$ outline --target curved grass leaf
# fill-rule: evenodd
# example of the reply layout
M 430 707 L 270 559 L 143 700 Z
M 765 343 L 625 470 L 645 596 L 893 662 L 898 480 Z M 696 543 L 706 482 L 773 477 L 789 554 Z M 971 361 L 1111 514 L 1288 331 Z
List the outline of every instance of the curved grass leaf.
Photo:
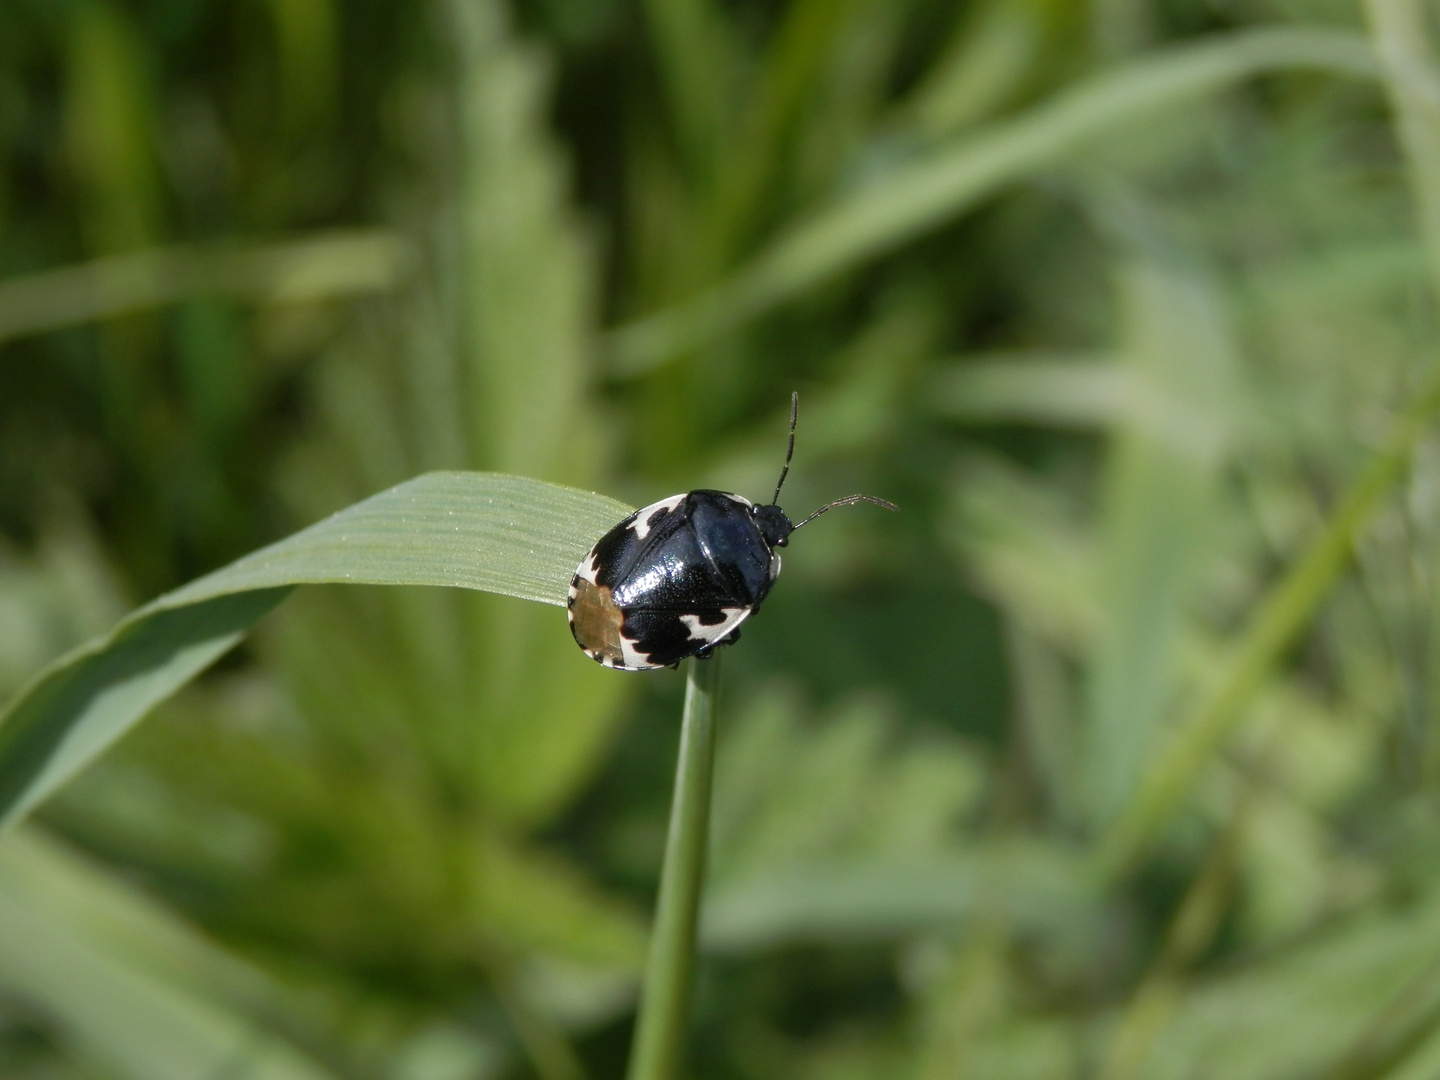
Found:
M 519 477 L 482 473 L 431 473 L 398 485 L 156 600 L 134 612 L 109 633 L 62 657 L 30 682 L 0 716 L 0 827 L 20 817 L 102 752 L 150 710 L 241 640 L 250 627 L 301 583 L 330 583 L 449 586 L 480 590 L 563 606 L 573 569 L 597 537 L 632 509 L 605 496 Z
M 151 308 L 206 294 L 235 294 L 270 303 L 309 302 L 394 288 L 406 275 L 415 258 L 410 243 L 390 230 L 352 228 L 273 244 L 230 249 L 181 246 L 154 248 L 0 281 L 0 341 Z
M 1363 36 L 1347 32 L 1302 28 L 1279 28 L 1237 32 L 1198 44 L 1155 53 L 1096 76 L 1026 114 L 965 137 L 844 196 L 799 223 L 747 267 L 709 292 L 617 330 L 610 345 L 614 367 L 620 374 L 638 374 L 663 363 L 718 332 L 780 304 L 833 274 L 880 254 L 945 221 L 1020 178 L 1052 166 L 1086 142 L 1115 133 L 1158 111 L 1186 104 L 1258 75 L 1292 69 L 1317 69 L 1358 76 L 1374 75 L 1374 58 Z
M 224 1077 L 228 1080 L 334 1080 L 335 1075 L 279 1033 L 271 1021 L 280 1016 L 293 1024 L 298 998 L 258 970 L 214 946 L 164 908 L 36 830 L 13 830 L 0 845 L 0 980 L 6 993 L 27 1003 L 52 1023 L 70 1052 L 116 1076 L 152 1080 Z
M 1433 287 L 1440 291 L 1440 192 L 1435 184 L 1440 177 L 1440 121 L 1435 104 L 1440 90 L 1440 73 L 1434 63 L 1425 7 L 1414 0 L 1367 0 L 1366 8 L 1375 50 L 1394 117 L 1394 126 L 1404 154 L 1420 235 L 1425 241 Z

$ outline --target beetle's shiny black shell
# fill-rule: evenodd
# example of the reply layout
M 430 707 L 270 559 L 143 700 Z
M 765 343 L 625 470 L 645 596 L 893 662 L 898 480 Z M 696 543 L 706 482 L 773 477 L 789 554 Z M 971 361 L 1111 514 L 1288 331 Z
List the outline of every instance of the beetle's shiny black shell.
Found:
M 709 490 L 698 490 L 659 501 L 632 514 L 602 537 L 576 571 L 569 592 L 569 623 L 579 646 L 602 665 L 621 670 L 643 670 L 669 666 L 724 642 L 763 601 L 780 570 L 780 558 L 773 548 L 783 544 L 791 526 L 777 507 L 757 507 L 739 495 Z

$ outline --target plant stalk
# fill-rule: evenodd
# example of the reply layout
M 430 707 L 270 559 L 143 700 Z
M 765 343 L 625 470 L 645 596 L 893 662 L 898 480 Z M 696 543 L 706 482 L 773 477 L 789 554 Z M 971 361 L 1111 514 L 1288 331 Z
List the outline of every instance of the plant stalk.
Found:
M 640 1008 L 627 1076 L 628 1080 L 673 1080 L 687 1023 L 700 901 L 707 854 L 714 752 L 715 712 L 720 661 L 717 653 L 705 659 L 693 658 L 689 663 L 676 778 L 656 913 L 649 946 Z

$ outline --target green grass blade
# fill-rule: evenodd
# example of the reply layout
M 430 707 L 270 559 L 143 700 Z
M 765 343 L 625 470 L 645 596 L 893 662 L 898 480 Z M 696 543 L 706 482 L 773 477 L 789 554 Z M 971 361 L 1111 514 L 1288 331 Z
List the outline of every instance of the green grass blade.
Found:
M 1124 871 L 1167 822 L 1213 755 L 1244 715 L 1244 707 L 1271 669 L 1313 616 L 1346 566 L 1358 536 L 1406 471 L 1418 441 L 1440 410 L 1440 373 L 1436 373 L 1405 415 L 1398 419 L 1385 444 L 1373 456 L 1320 533 L 1261 602 L 1238 639 L 1226 669 L 1180 725 L 1098 847 L 1095 866 L 1101 878 L 1110 878 Z
M 481 473 L 431 473 L 396 486 L 152 602 L 123 620 L 113 631 L 62 658 L 32 680 L 0 716 L 0 825 L 16 820 L 102 752 L 152 708 L 190 680 L 231 647 L 296 584 L 315 583 L 452 586 L 502 594 L 562 606 L 574 567 L 597 538 L 631 509 L 604 496 L 518 477 Z
M 0 341 L 139 311 L 207 294 L 237 295 L 269 303 L 311 302 L 393 288 L 405 277 L 414 257 L 410 245 L 390 230 L 345 230 L 279 243 L 228 250 L 187 246 L 163 247 L 105 258 L 0 282 Z
M 594 487 L 608 457 L 592 390 L 593 352 L 599 283 L 595 247 L 572 201 L 569 154 L 552 131 L 551 58 L 515 36 L 507 5 L 499 0 L 452 0 L 443 6 L 455 59 L 457 259 L 453 279 L 440 293 L 461 332 L 447 380 L 453 429 L 471 467 L 550 478 L 581 487 Z M 456 632 L 443 643 L 417 639 L 412 629 L 395 628 L 410 650 L 454 674 L 444 724 L 455 748 L 445 768 L 459 769 L 489 812 L 532 827 L 560 809 L 595 764 L 622 714 L 621 701 L 637 684 L 612 678 L 597 665 L 575 665 L 568 634 L 556 635 L 552 613 L 535 607 L 518 612 L 487 597 L 450 597 L 443 607 L 456 613 Z M 412 397 L 415 404 L 433 403 L 435 395 L 423 390 Z M 406 425 L 423 431 L 423 419 L 411 417 Z M 401 445 L 416 437 L 404 431 Z
M 1427 247 L 1433 287 L 1440 291 L 1440 83 L 1427 30 L 1425 6 L 1412 0 L 1368 0 L 1366 5 L 1376 51 L 1395 118 L 1396 133 L 1404 151 L 1421 233 Z
M 294 1013 L 297 1000 L 261 972 L 217 948 L 158 904 L 38 832 L 21 828 L 10 832 L 0 844 L 0 987 L 43 1014 L 74 1053 L 121 1076 L 155 1080 L 177 1077 L 223 1076 L 235 1080 L 323 1080 L 334 1075 L 275 1033 L 265 1018 L 283 1017 L 296 1031 L 302 1026 Z
M 706 660 L 692 659 L 689 665 L 681 740 L 660 891 L 645 974 L 643 995 L 628 1069 L 628 1080 L 670 1080 L 675 1076 L 688 1020 L 688 1004 L 708 843 L 715 732 L 715 713 L 720 661 L 717 655 Z
M 0 959 L 9 974 L 6 982 L 60 1021 L 68 1036 L 96 1057 L 118 1067 L 122 1075 L 149 1080 L 177 1080 L 205 1076 L 224 1076 L 247 1080 L 314 1080 L 329 1075 L 289 1048 L 265 1039 L 243 1022 L 67 938 L 51 924 L 44 911 L 23 908 L 0 889 Z
M 569 200 L 568 162 L 549 131 L 549 69 L 542 59 L 516 43 L 508 29 L 505 5 L 457 0 L 448 5 L 453 44 L 461 67 L 455 90 L 459 112 L 460 198 L 464 272 L 458 283 L 464 334 L 460 385 L 472 467 L 586 483 L 596 470 L 595 423 L 589 397 L 596 286 L 593 252 Z
M 1205 273 L 1180 261 L 1133 255 L 1119 276 L 1121 320 L 1120 365 L 1141 397 L 1113 430 L 1102 483 L 1097 574 L 1100 603 L 1105 616 L 1087 656 L 1087 710 L 1081 752 L 1084 797 L 1091 822 L 1103 828 L 1126 803 L 1141 775 L 1175 697 L 1181 644 L 1189 610 L 1212 555 L 1212 529 L 1222 510 L 1219 480 L 1229 437 L 1229 410 L 1235 409 L 1238 356 L 1223 297 Z
M 1440 373 L 1433 372 L 1321 532 L 1257 610 L 1240 638 L 1227 671 L 1191 713 L 1099 847 L 1097 865 L 1103 877 L 1120 873 L 1166 822 L 1208 760 L 1242 717 L 1245 703 L 1315 611 L 1347 563 L 1357 536 L 1410 465 L 1416 442 L 1440 409 Z M 1406 0 L 1372 0 L 1369 7 L 1377 54 L 1394 110 L 1435 282 L 1440 282 L 1440 202 L 1432 183 L 1440 174 L 1440 111 L 1434 99 L 1437 80 L 1419 8 Z
M 289 593 L 285 588 L 270 588 L 204 600 L 176 609 L 137 613 L 126 619 L 110 634 L 55 663 L 22 691 L 0 720 L 0 826 L 17 820 L 102 752 L 151 709 L 205 669 L 242 639 L 247 630 Z
M 1042 5 L 1024 0 L 992 0 L 987 4 L 966 7 L 959 16 L 960 31 L 901 110 L 901 122 L 928 137 L 936 138 L 955 133 L 991 115 L 1020 91 L 1044 45 L 1045 23 Z
M 711 0 L 650 0 L 642 6 L 652 48 L 661 79 L 664 101 L 682 157 L 703 178 L 714 168 L 725 140 L 734 60 L 730 29 L 724 11 Z
M 1010 357 L 986 357 L 936 368 L 924 400 L 926 408 L 936 416 L 972 423 L 1026 423 L 1093 431 L 1121 421 L 1137 395 L 1133 374 L 1114 362 L 1114 356 L 1100 353 L 1020 353 Z
M 1204 979 L 1191 980 L 1173 1002 L 1174 1012 L 1159 1029 L 1150 1052 L 1137 1062 L 1136 1076 L 1151 1080 L 1192 1080 L 1196 1077 L 1305 1077 L 1309 1080 L 1360 1080 L 1361 1076 L 1399 1079 L 1403 1071 L 1335 1072 L 1337 1062 L 1361 1063 L 1348 1055 L 1366 1046 L 1376 1049 L 1422 1015 L 1433 1000 L 1439 908 L 1433 889 L 1427 889 L 1405 905 L 1381 903 L 1316 929 L 1315 933 Z M 1411 1076 L 1434 1077 L 1434 1069 Z
M 597 538 L 634 509 L 605 496 L 520 477 L 492 473 L 438 472 L 420 476 L 361 502 L 282 541 L 251 554 L 152 603 L 146 609 L 169 608 L 239 591 L 307 583 L 431 585 L 466 588 L 562 606 L 576 565 Z
M 1088 141 L 1112 134 L 1155 112 L 1184 105 L 1257 75 L 1293 69 L 1320 69 L 1347 75 L 1372 76 L 1375 62 L 1364 38 L 1349 32 L 1290 28 L 1245 31 L 1151 55 L 1090 79 L 1027 114 L 965 138 L 848 195 L 802 221 L 735 277 L 693 300 L 618 329 L 611 340 L 612 365 L 620 374 L 634 375 L 658 366 L 708 337 L 779 304 L 832 275 L 874 257 L 951 218 L 1016 180 L 1051 166 Z

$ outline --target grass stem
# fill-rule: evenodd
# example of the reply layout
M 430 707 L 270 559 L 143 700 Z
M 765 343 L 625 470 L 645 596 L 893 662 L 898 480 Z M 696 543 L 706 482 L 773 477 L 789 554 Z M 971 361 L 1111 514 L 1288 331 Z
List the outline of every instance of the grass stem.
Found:
M 647 959 L 640 1011 L 629 1065 L 628 1080 L 673 1080 L 686 1027 L 701 893 L 708 841 L 714 750 L 715 710 L 720 662 L 717 654 L 705 659 L 690 660 L 675 785 L 656 914 Z

